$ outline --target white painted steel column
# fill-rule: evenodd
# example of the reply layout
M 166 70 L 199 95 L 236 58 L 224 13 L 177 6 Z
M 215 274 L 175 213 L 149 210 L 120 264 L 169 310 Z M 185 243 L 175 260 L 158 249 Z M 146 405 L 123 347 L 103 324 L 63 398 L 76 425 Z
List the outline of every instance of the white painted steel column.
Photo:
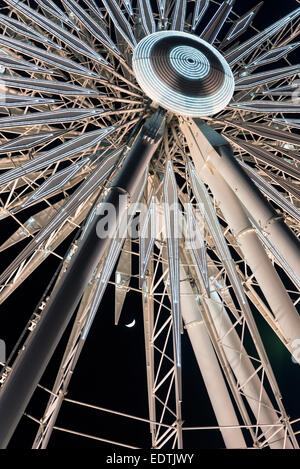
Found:
M 185 270 L 181 267 L 180 271 L 181 281 L 181 309 L 182 315 L 193 349 L 198 364 L 217 420 L 219 426 L 238 426 L 239 424 L 220 366 L 210 339 L 197 304 L 195 296 L 186 275 Z M 246 444 L 241 429 L 228 429 L 220 428 L 226 447 L 231 449 L 246 448 Z

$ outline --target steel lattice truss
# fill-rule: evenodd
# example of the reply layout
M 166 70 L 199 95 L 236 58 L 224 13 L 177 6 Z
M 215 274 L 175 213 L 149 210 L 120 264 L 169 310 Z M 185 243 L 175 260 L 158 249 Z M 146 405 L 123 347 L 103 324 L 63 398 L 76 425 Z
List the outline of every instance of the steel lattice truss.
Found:
M 55 286 L 61 282 L 99 203 L 126 157 L 144 121 L 155 113 L 155 106 L 139 87 L 131 67 L 132 50 L 142 38 L 161 29 L 191 32 L 214 45 L 229 63 L 235 78 L 235 94 L 228 106 L 217 115 L 194 120 L 168 113 L 163 137 L 131 205 L 140 201 L 146 209 L 140 213 L 140 236 L 133 239 L 122 234 L 112 239 L 82 296 L 53 389 L 42 388 L 49 396 L 47 408 L 40 416 L 25 414 L 38 425 L 33 448 L 45 448 L 53 432 L 60 431 L 132 448 L 137 446 L 125 434 L 122 442 L 100 435 L 83 434 L 75 428 L 55 424 L 58 414 L 64 404 L 91 408 L 143 422 L 151 434 L 150 448 L 183 448 L 187 431 L 204 431 L 205 426 L 191 427 L 182 414 L 181 335 L 189 335 L 218 423 L 214 429 L 221 432 L 226 447 L 297 448 L 297 416 L 288 416 L 252 312 L 257 310 L 296 359 L 295 344 L 300 336 L 298 315 L 300 275 L 285 255 L 285 246 L 278 246 L 270 234 L 268 220 L 254 214 L 247 202 L 227 177 L 225 166 L 215 173 L 208 168 L 217 166 L 217 155 L 203 129 L 212 128 L 234 149 L 235 160 L 277 214 L 272 223 L 281 218 L 298 239 L 300 215 L 299 126 L 299 67 L 288 59 L 296 48 L 300 25 L 300 7 L 260 32 L 252 24 L 261 4 L 239 17 L 232 9 L 234 1 L 171 1 L 64 0 L 57 2 L 49 0 L 5 0 L 0 9 L 0 79 L 1 87 L 0 148 L 0 214 L 2 227 L 12 218 L 19 227 L 0 247 L 2 253 L 22 241 L 19 253 L 9 265 L 2 267 L 0 297 L 1 304 L 51 255 L 61 259 L 60 268 L 4 365 L 0 379 L 4 388 L 19 351 L 34 332 Z M 117 324 L 128 292 L 135 292 L 143 312 L 149 408 L 140 416 L 129 415 L 125 409 L 104 409 L 100 403 L 85 403 L 72 400 L 66 395 L 72 375 L 108 282 L 115 284 L 115 320 Z M 139 289 L 132 281 L 131 260 L 137 257 L 140 265 Z M 259 243 L 264 267 L 256 266 L 249 245 Z M 64 258 L 56 251 L 72 232 L 77 234 Z M 244 219 L 242 228 L 232 215 L 230 207 Z M 188 241 L 190 230 L 196 233 L 197 246 Z M 26 220 L 26 209 L 37 207 L 36 213 Z M 180 225 L 184 227 L 182 238 L 176 235 Z M 208 165 L 205 154 L 211 154 Z

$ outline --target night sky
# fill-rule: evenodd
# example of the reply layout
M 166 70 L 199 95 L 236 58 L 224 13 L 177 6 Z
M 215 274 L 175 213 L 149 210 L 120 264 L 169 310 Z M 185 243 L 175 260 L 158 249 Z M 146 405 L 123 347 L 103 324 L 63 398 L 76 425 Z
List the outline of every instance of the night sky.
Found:
M 68 398 L 143 417 L 148 419 L 148 410 L 142 310 L 140 296 L 129 292 L 118 326 L 114 326 L 114 287 L 109 284 L 71 381 Z M 56 425 L 145 448 L 151 447 L 151 439 L 148 425 L 68 403 L 64 403 Z M 1 330 L 0 337 L 5 340 L 9 354 L 52 278 L 59 265 L 58 259 L 52 256 L 47 259 L 17 290 L 13 295 L 0 306 L 1 322 Z M 182 337 L 183 363 L 183 418 L 186 426 L 209 425 L 217 425 L 186 331 Z M 254 314 L 283 396 L 283 403 L 289 415 L 294 419 L 300 416 L 299 391 L 299 366 L 293 363 L 289 354 L 261 317 Z M 292 0 L 266 0 L 255 20 L 254 25 L 260 30 L 294 9 L 298 4 Z M 208 449 L 223 448 L 223 441 L 219 432 L 212 431 L 184 432 L 184 446 L 188 448 Z M 50 441 L 49 448 L 100 448 L 111 449 L 111 445 L 63 433 L 55 430 Z M 10 444 L 10 448 L 22 448 L 31 447 L 38 425 L 24 416 Z M 68 334 L 72 330 L 70 325 L 41 381 L 42 385 L 50 389 L 54 380 L 56 367 L 62 355 Z M 40 419 L 43 407 L 47 403 L 48 395 L 44 390 L 38 389 L 26 411 Z M 0 255 L 1 272 L 27 243 L 23 241 Z M 0 221 L 0 244 L 12 234 L 18 226 L 14 221 Z M 236 1 L 235 13 L 243 14 L 259 2 L 258 0 Z M 22 212 L 19 217 L 24 221 L 45 206 L 41 204 Z M 75 231 L 57 250 L 61 255 L 65 254 L 70 243 L 74 237 Z M 135 319 L 137 324 L 131 329 L 124 326 Z M 133 268 L 137 274 L 138 267 L 133 263 Z

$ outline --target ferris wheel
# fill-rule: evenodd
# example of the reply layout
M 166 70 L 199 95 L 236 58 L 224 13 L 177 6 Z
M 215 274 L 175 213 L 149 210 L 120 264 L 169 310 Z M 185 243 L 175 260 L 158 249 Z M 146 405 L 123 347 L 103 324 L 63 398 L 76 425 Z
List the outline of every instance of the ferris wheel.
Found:
M 1 247 L 0 300 L 2 312 L 24 284 L 29 297 L 37 289 L 33 276 L 52 258 L 58 263 L 51 273 L 51 281 L 34 311 L 9 315 L 10 331 L 19 320 L 18 337 L 2 359 L 0 379 L 0 446 L 6 448 L 20 423 L 29 419 L 36 429 L 31 448 L 46 448 L 58 432 L 102 445 L 141 448 L 133 433 L 114 431 L 118 424 L 94 434 L 63 420 L 64 406 L 71 406 L 73 415 L 93 410 L 105 414 L 105 420 L 121 418 L 145 433 L 144 448 L 189 448 L 189 435 L 216 431 L 224 448 L 299 449 L 299 417 L 288 413 L 270 359 L 263 332 L 271 331 L 296 363 L 300 364 L 300 325 L 299 310 L 300 262 L 299 120 L 299 65 L 292 64 L 300 27 L 300 6 L 259 31 L 254 24 L 263 2 L 240 14 L 234 13 L 235 1 L 172 0 L 5 0 L 0 10 L 0 106 L 0 221 L 4 238 Z M 96 320 L 100 325 L 106 289 L 113 287 L 115 331 L 126 310 L 127 298 L 142 322 L 143 346 L 136 354 L 144 354 L 145 405 L 138 415 L 126 406 L 126 399 L 115 400 L 113 408 L 108 408 L 100 401 L 89 402 L 72 398 L 71 388 Z M 181 343 L 189 339 L 216 424 L 208 425 L 197 414 L 197 422 L 190 423 L 185 414 L 186 378 L 185 346 Z M 38 415 L 29 408 L 36 393 L 43 393 Z M 50 366 L 55 378 L 44 386 L 43 376 Z M 192 404 L 201 408 L 201 390 Z M 110 353 L 96 360 L 111 361 Z M 121 352 L 116 341 L 114 348 L 120 359 Z M 0 339 L 8 341 L 4 329 Z M 300 369 L 294 365 L 295 377 Z M 127 326 L 135 326 L 135 318 Z

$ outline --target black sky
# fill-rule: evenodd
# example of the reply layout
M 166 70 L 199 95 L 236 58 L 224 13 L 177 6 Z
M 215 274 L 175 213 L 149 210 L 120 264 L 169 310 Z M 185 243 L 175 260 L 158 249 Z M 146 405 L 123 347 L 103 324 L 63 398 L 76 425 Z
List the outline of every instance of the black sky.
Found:
M 109 285 L 87 340 L 70 385 L 69 398 L 148 418 L 146 387 L 146 376 L 142 313 L 139 297 L 130 293 L 127 298 L 119 326 L 114 326 L 114 287 Z M 85 409 L 65 402 L 57 422 L 57 426 L 64 426 L 83 432 L 145 448 L 152 446 L 148 426 L 143 423 L 132 423 L 129 419 L 114 417 L 98 411 Z M 1 330 L 0 337 L 6 341 L 8 354 L 11 351 L 59 264 L 56 258 L 49 257 L 0 308 L 1 322 Z M 186 333 L 183 337 L 183 417 L 187 425 L 215 425 L 216 421 Z M 300 416 L 299 393 L 299 365 L 295 365 L 286 351 L 261 318 L 256 315 L 256 319 L 263 336 L 276 377 L 283 396 L 283 402 L 289 415 L 293 418 Z M 266 0 L 254 23 L 258 30 L 266 27 L 298 6 L 295 0 Z M 50 441 L 49 448 L 111 448 L 110 445 L 55 431 Z M 219 448 L 223 446 L 223 441 L 217 431 L 187 432 L 184 439 L 185 446 L 189 448 Z M 24 417 L 10 444 L 10 448 L 23 448 L 30 447 L 38 425 Z M 63 351 L 67 335 L 66 334 L 40 384 L 50 388 L 54 378 L 56 366 Z M 42 415 L 42 408 L 47 402 L 48 394 L 42 390 L 38 390 L 27 411 L 37 417 Z M 21 243 L 0 256 L 1 272 L 25 245 Z M 10 221 L 0 221 L 0 245 L 18 226 Z M 236 13 L 242 14 L 258 3 L 258 0 L 237 0 L 235 8 Z M 58 252 L 64 256 L 74 233 L 59 247 Z M 23 212 L 20 217 L 25 221 L 31 214 L 37 211 L 36 206 Z M 137 326 L 129 329 L 124 326 L 134 318 Z

